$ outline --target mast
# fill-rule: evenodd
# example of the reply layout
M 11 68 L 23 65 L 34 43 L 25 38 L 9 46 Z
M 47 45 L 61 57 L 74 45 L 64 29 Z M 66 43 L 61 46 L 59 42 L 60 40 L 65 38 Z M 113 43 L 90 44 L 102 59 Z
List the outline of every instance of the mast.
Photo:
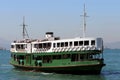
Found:
M 83 39 L 86 35 L 86 17 L 88 17 L 85 9 L 85 3 L 84 6 L 84 10 L 83 15 L 81 15 L 83 18 Z
M 25 17 L 23 15 L 23 21 L 22 28 L 23 26 L 23 30 L 22 35 L 24 40 L 26 36 L 28 39 L 29 37 L 29 36 L 27 32 L 26 27 L 27 25 L 25 23 Z

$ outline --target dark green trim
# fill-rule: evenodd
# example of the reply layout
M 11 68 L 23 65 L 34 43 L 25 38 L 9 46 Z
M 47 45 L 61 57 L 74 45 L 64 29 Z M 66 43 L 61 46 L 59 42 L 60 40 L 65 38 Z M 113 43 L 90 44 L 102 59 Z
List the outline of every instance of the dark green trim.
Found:
M 32 70 L 36 71 L 49 72 L 62 73 L 76 74 L 100 74 L 101 70 L 104 65 L 105 64 L 100 65 L 102 64 L 87 65 L 83 65 L 71 66 L 67 66 L 53 67 L 41 67 L 27 66 L 23 66 L 14 64 L 10 63 L 17 68 L 25 70 Z
M 54 55 L 67 54 L 89 54 L 87 53 L 92 54 L 100 54 L 102 52 L 98 50 L 96 50 L 92 51 L 94 50 L 90 50 L 88 51 L 77 51 L 65 52 L 48 52 L 36 53 L 26 53 L 14 52 L 10 52 L 14 54 L 19 54 L 23 55 L 25 54 L 29 54 L 42 55 L 40 56 L 45 55 Z

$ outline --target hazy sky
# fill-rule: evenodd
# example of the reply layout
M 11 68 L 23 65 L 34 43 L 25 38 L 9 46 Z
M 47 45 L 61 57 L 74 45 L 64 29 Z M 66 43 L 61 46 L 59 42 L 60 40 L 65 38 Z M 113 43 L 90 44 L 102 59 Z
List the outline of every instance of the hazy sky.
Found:
M 9 41 L 11 41 L 15 39 L 21 39 L 22 37 L 22 27 L 20 26 L 22 23 L 22 19 L 24 15 L 26 19 L 27 29 L 29 34 L 31 38 L 43 38 L 46 31 L 53 31 L 56 36 L 59 36 L 63 38 L 69 38 L 81 36 L 82 38 L 82 17 L 79 16 L 83 14 L 83 7 L 84 3 L 86 4 L 86 8 L 87 14 L 89 16 L 87 19 L 87 36 L 92 37 L 103 37 L 103 38 L 105 42 L 109 42 L 120 41 L 120 0 L 0 0 L 0 38 L 5 39 Z

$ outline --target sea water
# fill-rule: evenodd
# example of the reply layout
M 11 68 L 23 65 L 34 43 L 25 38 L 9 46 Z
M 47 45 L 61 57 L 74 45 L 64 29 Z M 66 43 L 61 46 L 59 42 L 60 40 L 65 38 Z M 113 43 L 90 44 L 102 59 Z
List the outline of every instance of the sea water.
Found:
M 101 74 L 97 75 L 80 75 L 64 74 L 48 73 L 41 72 L 27 71 L 20 70 L 16 69 L 11 65 L 9 64 L 10 56 L 10 51 L 8 50 L 0 50 L 0 80 L 120 80 L 120 50 L 116 49 L 117 50 L 104 50 L 104 58 L 106 66 L 102 68 Z

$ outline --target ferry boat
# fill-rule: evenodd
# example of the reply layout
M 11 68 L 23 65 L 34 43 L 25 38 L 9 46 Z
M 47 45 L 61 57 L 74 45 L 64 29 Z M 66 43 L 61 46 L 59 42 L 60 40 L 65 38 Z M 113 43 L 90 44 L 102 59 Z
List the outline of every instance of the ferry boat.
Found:
M 17 40 L 12 42 L 11 45 L 11 55 L 10 64 L 11 64 L 17 68 L 25 70 L 32 70 L 46 72 L 64 73 L 77 74 L 100 74 L 102 67 L 105 66 L 103 55 L 103 39 L 101 38 L 97 38 L 85 37 L 85 24 L 87 23 L 84 23 L 83 31 L 84 33 L 82 38 L 80 37 L 68 39 L 60 39 L 60 37 L 55 37 L 53 32 L 46 32 L 45 38 L 43 39 L 29 39 L 25 38 L 26 34 L 25 33 L 26 30 L 24 22 L 23 23 L 23 40 Z M 86 14 L 84 10 L 84 15 L 82 16 L 86 17 Z

